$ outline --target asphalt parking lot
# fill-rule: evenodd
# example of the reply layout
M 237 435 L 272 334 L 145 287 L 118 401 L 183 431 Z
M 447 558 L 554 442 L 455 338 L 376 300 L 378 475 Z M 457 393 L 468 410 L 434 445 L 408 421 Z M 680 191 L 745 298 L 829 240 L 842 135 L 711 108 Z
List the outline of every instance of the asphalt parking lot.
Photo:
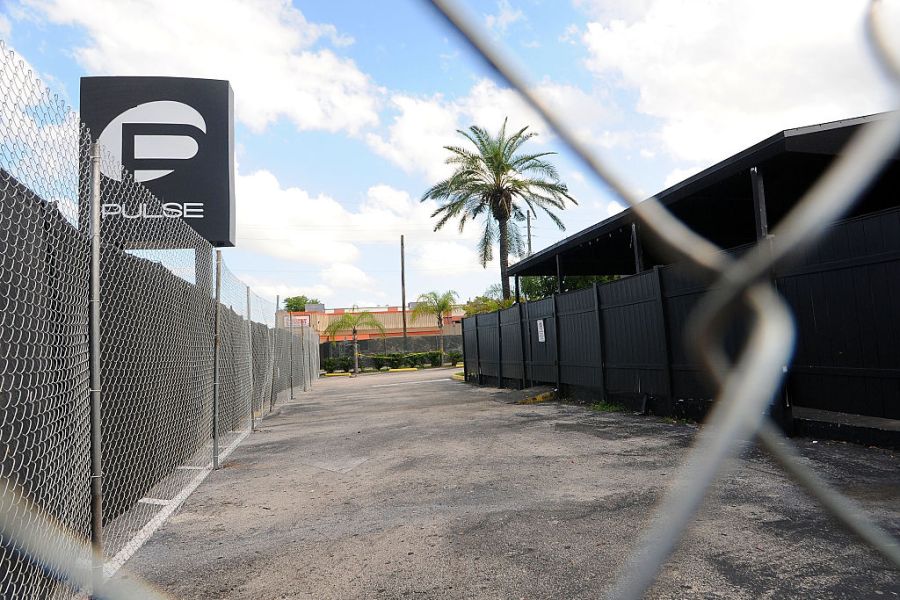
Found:
M 450 380 L 451 370 L 426 371 L 320 380 L 312 391 L 285 403 L 252 434 L 125 566 L 176 598 L 405 599 L 575 599 L 601 597 L 692 442 L 698 426 L 556 403 L 517 405 L 504 402 L 504 392 Z M 650 594 L 651 598 L 900 598 L 900 575 L 826 516 L 759 451 L 751 449 L 719 483 Z M 900 463 L 893 451 L 806 439 L 797 441 L 806 459 L 896 534 L 900 532 Z

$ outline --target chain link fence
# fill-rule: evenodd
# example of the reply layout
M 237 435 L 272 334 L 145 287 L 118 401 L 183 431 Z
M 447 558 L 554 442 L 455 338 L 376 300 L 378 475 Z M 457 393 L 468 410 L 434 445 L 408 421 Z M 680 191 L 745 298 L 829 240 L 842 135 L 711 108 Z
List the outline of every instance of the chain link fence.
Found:
M 715 282 L 693 313 L 685 336 L 717 390 L 714 406 L 671 486 L 605 595 L 612 599 L 636 599 L 644 596 L 690 526 L 703 501 L 731 459 L 755 438 L 782 468 L 848 530 L 883 556 L 895 568 L 900 568 L 900 543 L 875 523 L 858 504 L 828 484 L 803 461 L 790 442 L 765 415 L 780 385 L 793 348 L 795 328 L 789 308 L 772 286 L 768 276 L 774 266 L 809 249 L 827 230 L 827 226 L 848 210 L 900 147 L 900 110 L 863 128 L 844 148 L 841 155 L 770 234 L 770 243 L 761 244 L 737 259 L 683 224 L 655 198 L 641 200 L 575 133 L 569 120 L 551 110 L 529 81 L 458 6 L 449 0 L 430 0 L 438 15 L 461 34 L 467 44 L 503 81 L 512 86 L 611 193 L 629 205 L 645 227 L 657 237 L 673 261 L 680 259 Z M 900 57 L 892 54 L 886 41 L 882 0 L 871 0 L 865 26 L 873 57 L 895 88 L 895 106 L 900 107 Z M 754 321 L 738 357 L 732 362 L 726 350 L 728 328 L 749 309 Z
M 0 592 L 6 597 L 68 597 L 91 589 L 91 562 L 104 564 L 110 576 L 141 537 L 149 535 L 211 468 L 212 443 L 223 442 L 222 455 L 249 430 L 255 416 L 273 408 L 279 392 L 306 390 L 314 378 L 318 344 L 309 330 L 273 329 L 265 308 L 232 274 L 213 268 L 213 250 L 180 222 L 140 224 L 148 238 L 136 248 L 134 232 L 102 231 L 99 278 L 102 292 L 100 372 L 104 387 L 102 409 L 104 528 L 107 540 L 102 556 L 91 558 L 90 359 L 89 313 L 91 240 L 87 220 L 89 135 L 79 128 L 77 116 L 45 89 L 13 54 L 0 47 L 0 268 L 0 442 L 0 565 Z M 472 23 L 448 0 L 431 0 L 438 11 L 504 81 L 516 88 L 593 173 L 627 204 L 671 252 L 718 282 L 697 309 L 688 335 L 718 392 L 714 409 L 651 522 L 607 594 L 611 598 L 639 598 L 649 589 L 726 463 L 754 437 L 821 506 L 894 565 L 900 567 L 900 544 L 873 523 L 855 503 L 832 488 L 805 464 L 765 415 L 789 355 L 794 331 L 791 314 L 765 277 L 773 265 L 808 248 L 856 199 L 900 143 L 900 113 L 863 128 L 824 177 L 812 187 L 773 233 L 772 241 L 736 259 L 687 228 L 654 199 L 643 201 L 579 140 L 565 121 L 548 109 L 531 85 Z M 874 57 L 893 81 L 900 82 L 900 60 L 886 51 L 879 17 L 880 1 L 873 0 L 867 25 Z M 754 323 L 740 356 L 732 362 L 722 350 L 728 325 L 743 306 L 753 311 Z M 159 597 L 150 587 L 114 576 L 104 584 L 103 597 Z M 131 202 L 159 202 L 126 176 L 103 191 Z M 220 288 L 222 303 L 211 291 Z
M 276 329 L 275 304 L 254 293 L 222 263 L 220 254 L 179 218 L 91 218 L 100 214 L 99 202 L 120 204 L 128 213 L 161 214 L 162 203 L 100 148 L 96 150 L 75 113 L 41 84 L 24 61 L 0 45 L 0 363 L 0 597 L 68 598 L 89 593 L 111 597 L 152 597 L 154 592 L 134 582 L 111 577 L 220 462 L 287 393 L 309 389 L 318 372 L 318 337 L 307 328 Z M 99 375 L 99 386 L 92 385 L 92 374 Z M 121 177 L 98 177 L 100 171 Z M 99 409 L 92 424 L 92 407 Z

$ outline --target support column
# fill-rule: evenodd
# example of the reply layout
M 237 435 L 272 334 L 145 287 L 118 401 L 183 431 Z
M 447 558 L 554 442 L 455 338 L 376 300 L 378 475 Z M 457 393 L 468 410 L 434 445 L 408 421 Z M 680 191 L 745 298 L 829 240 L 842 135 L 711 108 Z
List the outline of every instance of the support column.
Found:
M 756 237 L 757 241 L 764 239 L 768 236 L 768 225 L 765 196 L 764 184 L 762 176 L 757 167 L 752 167 L 750 171 L 752 191 L 754 215 L 756 230 Z
M 562 293 L 562 274 L 561 259 L 559 254 L 556 254 L 555 259 L 556 266 L 557 288 L 557 293 Z
M 644 269 L 643 251 L 639 235 L 639 228 L 637 223 L 633 222 L 631 225 L 631 238 L 634 257 L 635 274 L 640 274 Z
M 764 178 L 758 167 L 751 167 L 750 172 L 755 228 L 757 244 L 771 244 L 769 229 L 765 193 Z M 793 433 L 793 419 L 788 387 L 790 375 L 789 365 L 783 365 L 785 375 L 778 398 L 773 402 L 770 411 L 770 415 L 788 435 Z M 777 279 L 773 270 L 769 270 L 769 278 L 772 285 L 777 291 Z
M 521 303 L 520 284 L 520 276 L 516 275 L 514 278 L 515 284 L 515 303 Z

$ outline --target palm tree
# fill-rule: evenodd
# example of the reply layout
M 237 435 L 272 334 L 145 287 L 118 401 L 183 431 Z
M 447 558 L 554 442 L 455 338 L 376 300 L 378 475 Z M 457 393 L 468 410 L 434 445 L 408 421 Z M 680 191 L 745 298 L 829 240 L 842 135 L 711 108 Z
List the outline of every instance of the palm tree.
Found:
M 345 331 L 350 331 L 352 336 L 354 364 L 354 374 L 359 373 L 358 348 L 358 338 L 357 340 L 358 329 L 366 327 L 376 329 L 384 336 L 384 327 L 381 322 L 377 320 L 371 312 L 367 311 L 357 312 L 352 312 L 344 313 L 340 318 L 332 322 L 325 328 L 324 332 L 328 337 L 335 336 L 338 332 Z
M 461 233 L 467 221 L 482 217 L 484 222 L 484 231 L 478 245 L 481 264 L 484 268 L 493 257 L 493 244 L 499 242 L 501 286 L 504 300 L 510 298 L 508 271 L 509 253 L 522 257 L 524 246 L 518 224 L 526 219 L 526 211 L 541 208 L 561 230 L 565 229 L 561 221 L 550 209 L 566 209 L 565 200 L 578 204 L 568 193 L 567 186 L 560 181 L 556 168 L 544 158 L 555 153 L 518 153 L 523 144 L 538 134 L 526 132 L 527 126 L 507 137 L 505 120 L 496 137 L 491 136 L 484 128 L 473 125 L 467 131 L 456 130 L 475 146 L 475 151 L 457 146 L 444 146 L 452 155 L 445 161 L 456 169 L 450 177 L 437 183 L 424 194 L 420 201 L 431 199 L 444 203 L 431 216 L 440 216 L 435 232 L 453 218 L 459 218 L 459 229 Z
M 439 329 L 440 341 L 439 349 L 441 357 L 441 363 L 443 363 L 444 354 L 443 321 L 445 316 L 449 316 L 456 302 L 458 295 L 455 291 L 450 290 L 440 294 L 434 291 L 422 294 L 417 298 L 417 303 L 412 312 L 412 318 L 415 319 L 421 316 L 426 316 L 431 315 L 436 317 L 437 323 Z

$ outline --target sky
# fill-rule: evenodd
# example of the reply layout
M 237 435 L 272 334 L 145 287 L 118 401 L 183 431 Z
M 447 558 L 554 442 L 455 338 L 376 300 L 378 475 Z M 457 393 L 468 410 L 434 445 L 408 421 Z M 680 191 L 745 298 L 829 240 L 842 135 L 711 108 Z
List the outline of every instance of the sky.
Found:
M 419 202 L 425 190 L 448 173 L 446 145 L 465 141 L 455 131 L 476 124 L 495 132 L 506 117 L 512 126 L 536 131 L 532 150 L 557 152 L 553 159 L 577 204 L 560 213 L 566 232 L 539 214 L 532 229 L 536 251 L 623 210 L 623 206 L 565 147 L 507 86 L 497 79 L 425 1 L 409 0 L 181 0 L 0 0 L 0 38 L 32 66 L 44 82 L 77 110 L 79 77 L 93 75 L 145 75 L 190 76 L 230 80 L 235 96 L 237 246 L 222 252 L 231 270 L 264 297 L 304 294 L 320 299 L 329 307 L 396 305 L 400 303 L 399 235 L 406 237 L 407 301 L 426 291 L 454 289 L 464 301 L 500 281 L 497 262 L 482 268 L 476 255 L 477 226 L 460 233 L 452 224 L 435 233 L 434 201 Z M 863 31 L 864 0 L 458 0 L 486 35 L 524 69 L 534 88 L 640 196 L 649 196 L 781 130 L 893 109 L 897 103 L 873 61 Z M 900 0 L 886 0 L 886 28 L 900 41 Z

